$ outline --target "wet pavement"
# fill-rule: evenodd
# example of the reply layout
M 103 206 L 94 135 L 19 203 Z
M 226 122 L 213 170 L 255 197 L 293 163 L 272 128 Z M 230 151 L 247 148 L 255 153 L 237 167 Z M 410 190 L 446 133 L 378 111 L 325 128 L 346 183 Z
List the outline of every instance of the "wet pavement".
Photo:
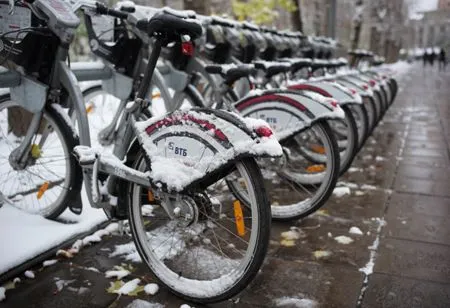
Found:
M 211 307 L 311 307 L 315 304 L 320 307 L 450 307 L 450 202 L 450 69 L 445 75 L 431 70 L 424 74 L 419 64 L 399 79 L 400 89 L 396 101 L 356 159 L 350 172 L 341 178 L 339 185 L 350 187 L 351 195 L 332 197 L 323 209 L 308 218 L 288 223 L 273 223 L 270 250 L 264 266 L 251 285 L 235 298 Z M 138 278 L 144 283 L 156 282 L 143 265 L 109 255 L 116 245 L 131 242 L 128 236 L 108 236 L 101 242 L 85 248 L 72 259 L 63 259 L 48 268 L 34 267 L 36 279 L 21 277 L 22 281 L 6 293 L 7 298 L 0 307 L 125 307 L 138 298 L 149 302 L 162 304 L 168 307 L 177 307 L 188 302 L 174 296 L 161 286 L 159 292 L 152 296 L 142 292 L 135 296 L 118 296 L 105 291 L 113 280 L 106 278 L 104 273 L 115 265 L 130 264 L 134 267 L 131 275 L 123 280 Z M 293 247 L 281 246 L 281 233 L 293 229 L 299 236 Z M 342 244 L 335 239 L 340 236 L 351 238 L 352 243 Z M 360 235 L 348 232 L 352 226 L 363 231 Z M 89 267 L 97 268 L 99 272 L 91 271 Z

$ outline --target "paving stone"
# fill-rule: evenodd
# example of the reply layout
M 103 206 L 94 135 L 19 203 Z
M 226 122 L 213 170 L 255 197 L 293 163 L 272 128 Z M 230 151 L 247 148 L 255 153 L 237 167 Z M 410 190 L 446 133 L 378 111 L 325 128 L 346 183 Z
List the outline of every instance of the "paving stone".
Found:
M 421 307 L 426 308 L 430 307 L 437 308 L 445 308 L 450 307 L 450 284 L 444 284 L 425 281 L 375 273 L 370 278 L 369 287 L 363 301 L 362 307 L 371 308 L 376 308 L 380 307 L 389 308 L 400 308 Z
M 410 140 L 405 143 L 405 148 L 413 148 L 432 149 L 438 149 L 447 150 L 447 144 L 443 142 L 436 142 L 428 140 L 422 141 L 416 141 Z
M 319 303 L 324 307 L 353 307 L 355 304 L 359 295 L 358 288 L 347 288 L 343 287 L 341 281 L 342 277 L 346 277 L 346 281 L 349 285 L 360 286 L 362 282 L 362 274 L 357 271 L 351 270 L 345 267 L 325 266 L 315 262 L 302 262 L 288 261 L 276 258 L 270 258 L 262 271 L 252 283 L 248 289 L 241 294 L 240 299 L 240 303 L 253 305 L 255 307 L 274 307 L 277 300 L 288 298 L 306 299 L 313 300 Z
M 409 164 L 402 161 L 399 165 L 399 167 L 397 170 L 397 174 L 403 177 L 422 179 L 436 181 L 450 181 L 450 167 L 448 170 L 445 168 L 423 167 L 418 166 Z
M 450 271 L 450 247 L 436 244 L 389 238 L 384 238 L 381 242 L 376 264 L 375 267 L 375 272 L 385 273 L 398 275 L 403 277 L 407 277 L 437 282 L 449 283 Z
M 407 147 L 409 148 L 405 148 L 403 152 L 403 156 L 416 156 L 433 157 L 444 158 L 448 158 L 447 150 L 443 149 L 427 149 L 415 148 L 411 148 Z
M 450 181 L 432 181 L 428 180 L 420 179 L 407 178 L 402 176 L 398 176 L 395 180 L 394 189 L 399 192 L 406 192 L 422 194 L 434 196 L 443 196 L 450 197 Z

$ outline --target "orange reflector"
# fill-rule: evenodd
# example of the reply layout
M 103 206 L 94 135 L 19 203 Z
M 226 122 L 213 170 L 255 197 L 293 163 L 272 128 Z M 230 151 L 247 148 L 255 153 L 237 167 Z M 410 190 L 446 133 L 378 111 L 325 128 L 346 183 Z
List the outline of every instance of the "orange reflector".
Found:
M 86 113 L 88 114 L 92 112 L 94 108 L 94 105 L 93 104 L 89 104 L 86 108 Z
M 325 165 L 321 164 L 315 164 L 317 165 L 312 165 L 307 167 L 306 170 L 308 173 L 312 173 L 321 172 L 325 170 Z
M 44 182 L 40 187 L 37 194 L 37 199 L 41 199 L 44 193 L 46 192 L 49 187 L 49 182 Z
M 241 201 L 236 200 L 233 202 L 235 221 L 238 235 L 241 236 L 241 237 L 245 235 L 245 227 L 242 209 L 240 202 Z
M 317 153 L 321 154 L 325 154 L 325 148 L 323 146 L 317 145 L 312 145 L 311 148 L 311 150 Z
M 158 93 L 152 94 L 152 99 L 156 99 L 161 97 L 161 93 L 160 92 L 156 92 Z
M 148 201 L 153 202 L 155 199 L 153 194 L 151 190 L 148 190 L 147 197 L 148 197 Z

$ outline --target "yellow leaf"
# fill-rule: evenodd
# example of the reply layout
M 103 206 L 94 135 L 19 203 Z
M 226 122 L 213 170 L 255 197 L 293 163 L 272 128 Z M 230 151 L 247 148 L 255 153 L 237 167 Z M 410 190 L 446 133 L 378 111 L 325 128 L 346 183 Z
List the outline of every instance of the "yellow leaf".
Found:
M 314 251 L 313 254 L 316 259 L 326 258 L 330 256 L 331 256 L 332 253 L 330 251 L 316 250 L 318 251 Z
M 317 214 L 323 216 L 329 216 L 329 214 L 327 210 L 323 209 L 316 211 Z
M 279 243 L 283 246 L 287 247 L 291 247 L 295 246 L 295 242 L 296 241 L 292 240 L 285 239 L 283 240 Z
M 10 281 L 3 285 L 3 287 L 7 290 L 14 289 L 15 287 L 15 283 L 12 281 Z
M 105 290 L 109 293 L 116 293 L 116 291 L 120 289 L 124 284 L 125 283 L 121 280 L 118 280 L 110 283 L 110 287 L 107 289 Z

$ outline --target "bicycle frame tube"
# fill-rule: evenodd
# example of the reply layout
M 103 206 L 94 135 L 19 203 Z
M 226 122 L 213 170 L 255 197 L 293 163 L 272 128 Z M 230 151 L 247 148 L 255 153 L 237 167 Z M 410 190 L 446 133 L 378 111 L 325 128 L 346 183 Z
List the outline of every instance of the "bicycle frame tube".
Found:
M 78 85 L 78 81 L 73 73 L 65 62 L 67 57 L 68 50 L 61 47 L 58 50 L 55 62 L 55 67 L 52 78 L 52 85 L 56 84 L 59 81 L 68 92 L 77 116 L 78 126 L 80 141 L 80 145 L 89 146 L 91 145 L 88 119 L 83 97 L 81 90 Z M 92 189 L 92 179 L 88 170 L 83 169 L 83 178 L 86 189 L 86 193 L 90 204 L 93 205 L 98 204 L 93 200 Z

